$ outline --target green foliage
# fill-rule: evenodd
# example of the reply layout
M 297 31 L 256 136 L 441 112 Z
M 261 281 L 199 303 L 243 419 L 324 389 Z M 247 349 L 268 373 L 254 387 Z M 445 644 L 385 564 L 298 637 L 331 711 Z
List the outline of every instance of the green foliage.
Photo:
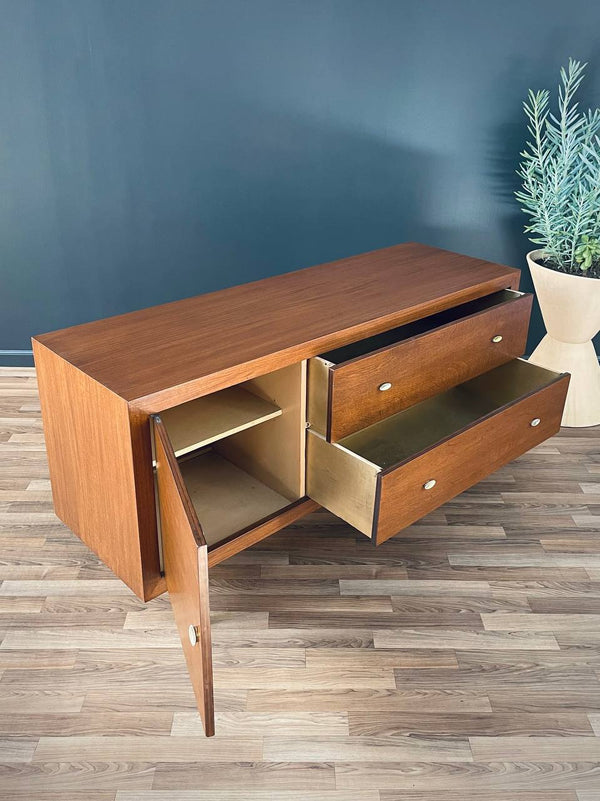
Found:
M 531 241 L 543 249 L 547 265 L 564 272 L 577 273 L 583 271 L 600 272 L 600 109 L 581 112 L 574 97 L 583 79 L 586 65 L 570 58 L 568 67 L 560 70 L 561 81 L 558 92 L 558 111 L 556 115 L 551 112 L 549 90 L 530 91 L 524 104 L 530 138 L 521 156 L 523 160 L 517 172 L 522 180 L 522 189 L 514 194 L 530 220 L 525 229 Z
M 600 240 L 587 236 L 589 235 L 583 234 L 581 243 L 577 248 L 575 252 L 575 258 L 583 271 L 587 271 L 592 265 L 596 261 L 600 260 Z

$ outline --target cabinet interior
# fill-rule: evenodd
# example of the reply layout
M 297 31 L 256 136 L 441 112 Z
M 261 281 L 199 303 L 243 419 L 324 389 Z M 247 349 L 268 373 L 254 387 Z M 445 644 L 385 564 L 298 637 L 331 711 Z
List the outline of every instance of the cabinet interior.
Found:
M 283 509 L 305 495 L 305 478 L 306 362 L 301 362 L 167 410 L 161 416 L 179 463 L 180 470 L 209 547 L 247 530 Z

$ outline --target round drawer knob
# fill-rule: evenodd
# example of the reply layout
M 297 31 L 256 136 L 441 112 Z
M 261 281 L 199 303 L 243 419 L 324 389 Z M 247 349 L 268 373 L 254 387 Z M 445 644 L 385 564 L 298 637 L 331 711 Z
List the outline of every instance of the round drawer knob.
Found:
M 535 418 L 531 421 L 530 426 L 532 427 L 536 427 L 540 424 L 541 420 L 540 418 Z
M 390 382 L 385 382 L 378 386 L 379 391 L 386 391 L 390 389 L 391 389 L 392 385 Z
M 199 628 L 191 624 L 188 629 L 188 634 L 191 645 L 194 646 L 198 643 L 199 639 Z
M 423 489 L 428 490 L 432 489 L 436 484 L 437 483 L 435 479 L 431 479 L 424 483 L 423 488 Z
M 495 343 L 500 343 L 503 339 L 502 335 L 496 335 L 492 338 L 492 342 Z

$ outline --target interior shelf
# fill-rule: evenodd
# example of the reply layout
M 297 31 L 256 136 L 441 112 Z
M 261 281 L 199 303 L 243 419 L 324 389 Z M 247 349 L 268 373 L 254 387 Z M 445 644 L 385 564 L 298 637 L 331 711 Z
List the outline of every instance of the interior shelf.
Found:
M 210 546 L 252 525 L 289 505 L 292 501 L 266 485 L 212 450 L 208 449 L 196 456 L 180 462 L 180 469 L 199 520 L 207 543 Z
M 178 457 L 261 423 L 282 415 L 282 410 L 274 404 L 239 386 L 234 386 L 169 409 L 161 413 L 161 417 L 166 427 L 176 455 Z

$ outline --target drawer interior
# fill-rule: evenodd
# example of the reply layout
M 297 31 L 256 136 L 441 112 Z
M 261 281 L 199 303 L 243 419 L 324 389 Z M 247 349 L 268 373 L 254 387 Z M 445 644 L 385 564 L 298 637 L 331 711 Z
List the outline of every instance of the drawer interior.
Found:
M 515 359 L 464 383 L 406 409 L 340 440 L 337 444 L 380 469 L 384 470 L 413 457 L 499 409 L 551 383 L 558 374 L 519 359 Z
M 334 365 L 341 364 L 366 355 L 378 350 L 424 334 L 448 324 L 512 301 L 524 294 L 513 290 L 506 289 L 479 298 L 412 322 L 379 334 L 321 354 L 321 358 Z
M 305 494 L 305 408 L 306 362 L 302 362 L 160 413 L 176 456 L 180 471 L 209 548 L 249 529 L 292 504 Z

